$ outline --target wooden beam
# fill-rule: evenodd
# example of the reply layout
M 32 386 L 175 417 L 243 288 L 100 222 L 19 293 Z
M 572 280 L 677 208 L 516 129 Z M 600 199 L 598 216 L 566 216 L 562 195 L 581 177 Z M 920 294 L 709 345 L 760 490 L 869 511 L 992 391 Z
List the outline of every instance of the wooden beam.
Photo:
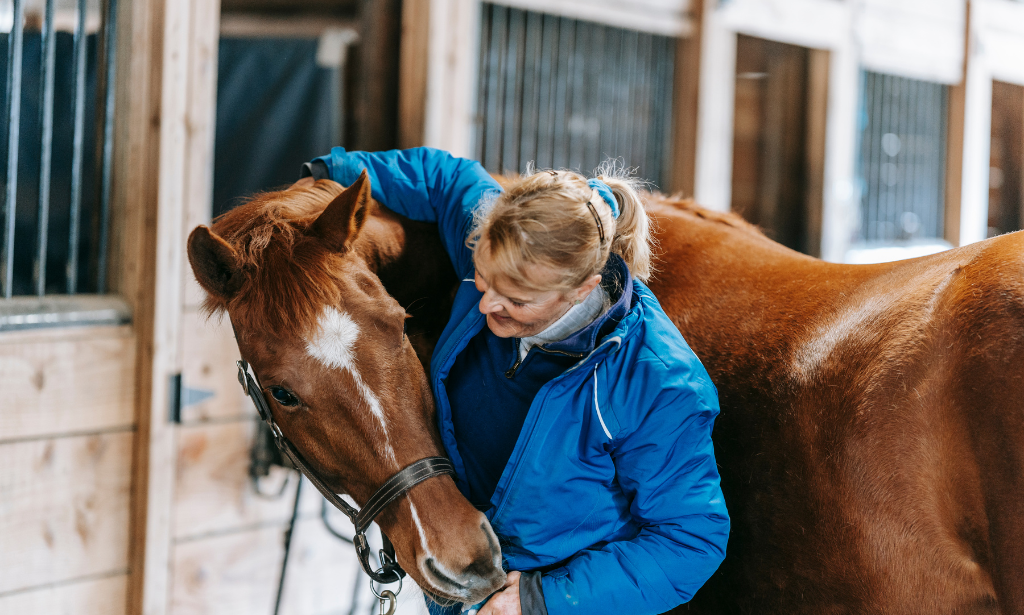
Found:
M 0 588 L 1 594 L 99 574 L 123 573 L 127 569 L 129 500 L 133 433 L 124 432 L 17 442 L 0 445 L 0 490 L 3 494 L 3 513 L 0 518 Z
M 358 69 L 358 88 L 351 131 L 346 130 L 346 135 L 352 135 L 351 148 L 371 151 L 390 149 L 398 145 L 399 48 L 401 33 L 401 0 L 363 0 L 359 29 L 360 43 L 354 55 Z
M 673 135 L 671 147 L 671 159 L 668 176 L 668 184 L 664 187 L 667 192 L 689 197 L 694 196 L 698 142 L 697 138 L 699 117 L 702 31 L 702 18 L 705 0 L 695 0 L 693 4 L 694 13 L 689 17 L 692 25 L 689 36 L 677 39 L 673 96 Z
M 856 13 L 855 26 L 862 66 L 869 70 L 946 84 L 955 84 L 961 82 L 964 47 L 965 20 L 967 0 L 863 0 Z
M 0 441 L 116 429 L 131 429 L 134 425 L 135 338 L 131 326 L 113 327 L 85 327 L 30 330 L 2 334 L 0 338 L 0 389 L 5 392 L 4 410 L 0 414 Z
M 857 151 L 857 117 L 860 83 L 860 68 L 851 32 L 844 40 L 840 42 L 829 52 L 827 117 L 825 137 L 824 182 L 821 228 L 821 259 L 840 263 L 848 250 L 853 232 L 859 223 L 859 206 L 855 180 Z
M 690 2 L 686 0 L 496 0 L 495 4 L 507 6 L 519 9 L 555 15 L 666 36 L 677 37 L 684 37 L 692 34 L 694 25 L 688 14 L 690 10 Z
M 731 0 L 720 4 L 715 11 L 722 26 L 734 32 L 799 46 L 824 49 L 834 48 L 849 37 L 852 24 L 852 3 L 815 0 Z
M 0 596 L 0 613 L 21 614 L 85 615 L 125 615 L 128 576 L 125 572 L 46 586 L 42 588 Z
M 475 104 L 479 49 L 480 0 L 406 0 L 407 14 L 404 18 L 403 42 L 401 142 L 403 146 L 423 145 L 448 150 L 457 156 L 474 157 Z
M 428 53 L 431 35 L 430 8 L 432 0 L 404 0 L 402 10 L 402 28 L 400 52 L 399 119 L 399 147 L 406 148 L 423 146 L 425 135 L 428 74 L 429 70 Z
M 805 171 L 806 175 L 804 205 L 804 213 L 807 233 L 806 244 L 808 253 L 813 256 L 820 257 L 822 248 L 822 221 L 825 193 L 825 163 L 827 147 L 828 100 L 830 52 L 826 50 L 809 49 L 807 112 L 805 142 Z
M 700 58 L 699 97 L 697 131 L 697 158 L 695 166 L 694 197 L 702 206 L 719 211 L 729 211 L 731 202 L 733 128 L 735 99 L 736 32 L 723 23 L 721 11 L 709 8 L 702 12 Z M 703 0 L 708 4 L 714 0 Z
M 975 7 L 972 3 L 968 26 L 968 48 L 965 66 L 963 101 L 963 136 L 958 245 L 965 245 L 985 239 L 988 234 L 988 211 L 992 98 L 992 76 L 986 51 L 979 38 L 978 24 L 980 20 L 975 19 Z

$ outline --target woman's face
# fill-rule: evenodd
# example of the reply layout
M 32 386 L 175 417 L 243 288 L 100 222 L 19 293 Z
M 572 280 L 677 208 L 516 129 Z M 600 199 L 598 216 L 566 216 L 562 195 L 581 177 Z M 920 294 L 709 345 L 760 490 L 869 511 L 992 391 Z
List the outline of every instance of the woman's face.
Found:
M 487 326 L 496 336 L 504 338 L 514 337 L 519 338 L 531 336 L 541 332 L 568 311 L 573 302 L 560 291 L 537 291 L 520 288 L 503 276 L 489 272 L 487 259 L 483 258 L 478 254 L 476 261 L 475 285 L 477 289 L 484 294 L 479 303 L 479 309 L 487 318 Z M 536 267 L 536 273 L 538 282 L 556 278 L 558 274 L 545 267 Z

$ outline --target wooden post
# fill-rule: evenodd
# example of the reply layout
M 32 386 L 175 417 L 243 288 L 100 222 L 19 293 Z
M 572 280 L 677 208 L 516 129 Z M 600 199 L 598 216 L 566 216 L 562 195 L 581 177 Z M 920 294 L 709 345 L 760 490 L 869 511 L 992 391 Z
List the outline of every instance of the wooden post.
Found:
M 457 156 L 473 157 L 476 89 L 479 50 L 480 0 L 404 0 L 400 105 L 401 112 L 399 141 L 403 147 L 423 145 L 445 149 Z
M 808 80 L 807 117 L 805 141 L 805 163 L 806 175 L 804 205 L 807 232 L 806 239 L 806 247 L 810 255 L 820 257 L 822 246 L 822 217 L 824 204 L 826 143 L 827 143 L 828 99 L 830 52 L 825 50 L 811 49 L 809 53 L 808 70 Z
M 171 554 L 171 514 L 176 456 L 176 429 L 169 420 L 172 376 L 181 371 L 180 349 L 185 227 L 190 205 L 208 206 L 212 176 L 212 150 L 217 28 L 218 0 L 139 0 L 121 4 L 123 29 L 119 47 L 119 81 L 113 210 L 112 254 L 118 270 L 112 278 L 113 290 L 123 296 L 132 308 L 139 346 L 136 355 L 136 434 L 133 459 L 129 597 L 128 611 L 135 614 L 161 615 L 167 611 Z
M 697 152 L 694 176 L 694 197 L 702 206 L 718 211 L 729 211 L 731 204 L 732 154 L 735 93 L 736 33 L 723 23 L 718 10 L 709 7 L 701 14 L 699 98 L 698 117 L 696 134 Z
M 699 120 L 699 83 L 701 71 L 702 18 L 706 3 L 712 0 L 693 0 L 690 21 L 693 24 L 690 35 L 677 39 L 677 47 L 674 82 L 674 95 L 672 159 L 666 191 L 689 197 L 694 195 L 698 145 L 697 140 L 697 128 Z
M 824 169 L 824 184 L 821 229 L 821 259 L 841 263 L 850 244 L 853 231 L 857 226 L 858 206 L 855 185 L 857 130 L 856 118 L 859 86 L 860 67 L 851 36 L 830 52 L 829 78 Z
M 353 138 L 351 146 L 357 149 L 372 151 L 394 148 L 398 143 L 399 51 L 402 21 L 401 16 L 402 0 L 362 0 L 359 31 L 360 41 L 356 55 L 359 74 L 359 90 L 354 112 L 355 123 L 351 126 Z
M 975 18 L 976 6 L 972 2 L 971 15 L 968 20 L 967 45 L 963 91 L 963 121 L 961 182 L 958 245 L 966 245 L 987 238 L 991 129 L 992 93 L 992 75 L 987 62 L 983 45 L 979 44 L 977 22 Z

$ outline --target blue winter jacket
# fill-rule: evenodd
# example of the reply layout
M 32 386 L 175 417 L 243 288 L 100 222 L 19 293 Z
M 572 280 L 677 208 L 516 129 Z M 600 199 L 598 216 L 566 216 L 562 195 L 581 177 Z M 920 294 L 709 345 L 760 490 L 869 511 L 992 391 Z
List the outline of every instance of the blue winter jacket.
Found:
M 538 571 L 548 614 L 585 613 L 589 615 L 655 614 L 665 612 L 689 600 L 723 561 L 730 523 L 720 485 L 710 434 L 719 410 L 717 392 L 704 368 L 646 286 L 634 280 L 629 312 L 613 332 L 598 341 L 594 351 L 540 389 L 530 408 L 521 433 L 492 498 L 488 518 L 501 543 L 506 570 Z M 466 494 L 465 472 L 455 437 L 444 381 L 457 355 L 486 324 L 477 306 L 482 294 L 475 289 L 472 252 L 465 244 L 475 210 L 502 189 L 477 162 L 456 158 L 443 151 L 426 148 L 374 153 L 348 152 L 339 147 L 323 158 L 331 179 L 348 186 L 367 168 L 374 198 L 393 211 L 413 219 L 437 224 L 445 247 L 461 280 L 450 319 L 433 353 L 430 376 L 443 443 L 457 471 L 456 484 Z

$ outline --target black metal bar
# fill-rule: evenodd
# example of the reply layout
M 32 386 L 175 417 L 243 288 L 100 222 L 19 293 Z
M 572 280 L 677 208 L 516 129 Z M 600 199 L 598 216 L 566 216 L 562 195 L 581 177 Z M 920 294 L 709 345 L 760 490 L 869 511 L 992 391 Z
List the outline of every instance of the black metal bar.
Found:
M 78 267 L 80 244 L 79 239 L 81 220 L 82 175 L 83 169 L 86 71 L 86 22 L 87 0 L 77 0 L 77 21 L 74 37 L 74 79 L 75 89 L 73 113 L 74 122 L 70 212 L 69 217 L 69 247 L 67 267 L 67 294 L 76 294 L 77 290 Z
M 97 249 L 97 293 L 106 293 L 107 253 L 109 238 L 109 227 L 112 174 L 113 140 L 116 84 L 117 28 L 117 0 L 106 0 L 105 15 L 103 26 L 103 48 L 105 56 L 103 74 L 104 97 L 103 102 L 103 123 L 99 206 L 100 210 Z
M 37 248 L 34 269 L 36 295 L 41 296 L 45 295 L 49 221 L 50 189 L 52 154 L 54 85 L 56 44 L 54 26 L 54 8 L 55 0 L 46 0 L 41 45 L 41 104 L 40 109 L 41 143 L 37 227 Z
M 0 259 L 0 270 L 3 276 L 3 290 L 5 298 L 11 298 L 13 294 L 13 282 L 14 236 L 16 216 L 19 141 L 20 137 L 20 116 L 22 69 L 24 24 L 24 0 L 14 0 L 12 28 L 8 40 L 8 64 L 6 96 L 7 140 L 7 164 L 5 197 L 3 210 L 5 218 L 4 239 L 4 249 Z
M 284 548 L 284 552 L 280 572 L 274 611 L 274 615 L 278 615 L 280 608 L 287 568 L 294 531 L 297 519 L 303 481 L 301 474 L 297 483 L 294 503 L 289 525 L 285 533 Z

